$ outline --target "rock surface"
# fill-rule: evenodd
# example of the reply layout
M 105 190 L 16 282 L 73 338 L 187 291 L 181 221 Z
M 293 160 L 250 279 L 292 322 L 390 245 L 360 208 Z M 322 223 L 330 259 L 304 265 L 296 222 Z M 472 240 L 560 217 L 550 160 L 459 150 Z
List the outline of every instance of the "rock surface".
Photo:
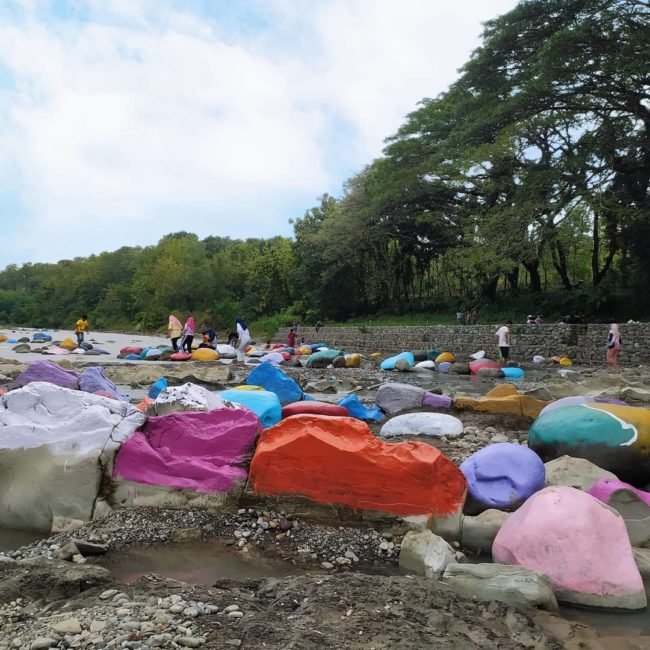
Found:
M 600 479 L 607 478 L 616 478 L 614 474 L 603 469 L 583 458 L 575 458 L 565 455 L 545 463 L 545 486 L 562 486 L 571 487 L 585 491 L 589 489 L 594 483 Z
M 455 552 L 445 540 L 428 530 L 416 531 L 409 531 L 402 540 L 399 562 L 400 569 L 413 574 L 438 579 L 449 564 L 455 562 Z
M 168 386 L 162 389 L 155 399 L 155 411 L 158 416 L 162 416 L 172 413 L 194 411 L 209 411 L 215 409 L 224 407 L 224 402 L 219 396 L 209 391 L 205 388 L 191 383 L 187 383 L 180 386 Z

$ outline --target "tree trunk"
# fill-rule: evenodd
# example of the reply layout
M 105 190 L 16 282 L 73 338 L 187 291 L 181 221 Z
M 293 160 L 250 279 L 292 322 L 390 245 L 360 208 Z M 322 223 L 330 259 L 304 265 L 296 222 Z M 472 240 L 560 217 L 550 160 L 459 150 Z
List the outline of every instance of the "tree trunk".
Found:
M 530 278 L 530 291 L 534 293 L 542 293 L 542 282 L 540 273 L 539 268 L 539 260 L 535 260 L 530 262 L 523 262 L 523 263 L 529 274 Z
M 496 301 L 496 295 L 500 274 L 497 273 L 489 277 L 483 284 L 481 290 L 482 295 L 486 298 L 491 301 Z
M 514 269 L 506 273 L 507 280 L 510 288 L 516 290 L 519 286 L 519 271 L 520 271 L 519 267 L 515 267 Z
M 553 265 L 560 277 L 563 285 L 565 289 L 570 290 L 573 288 L 568 273 L 566 252 L 562 243 L 559 239 L 555 239 L 551 247 Z

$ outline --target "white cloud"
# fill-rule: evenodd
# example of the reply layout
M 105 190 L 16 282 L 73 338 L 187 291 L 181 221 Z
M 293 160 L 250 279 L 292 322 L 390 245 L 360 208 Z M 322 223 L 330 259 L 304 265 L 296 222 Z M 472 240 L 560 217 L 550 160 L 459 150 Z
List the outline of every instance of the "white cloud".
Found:
M 168 4 L 120 0 L 107 3 L 90 2 L 91 18 L 87 22 L 43 20 L 43 2 L 24 21 L 0 24 L 0 64 L 11 72 L 16 85 L 0 94 L 0 194 L 10 195 L 25 215 L 16 235 L 10 234 L 0 254 L 0 266 L 15 261 L 51 260 L 116 248 L 125 244 L 151 244 L 168 232 L 183 229 L 238 237 L 288 233 L 288 209 L 307 208 L 318 194 L 338 188 L 349 170 L 360 167 L 381 151 L 382 143 L 421 97 L 437 95 L 455 78 L 455 72 L 478 42 L 479 22 L 511 7 L 515 0 L 460 0 L 451 7 L 427 0 L 335 0 L 322 1 L 278 0 L 256 5 L 274 27 L 254 36 L 224 35 L 218 16 L 205 17 Z

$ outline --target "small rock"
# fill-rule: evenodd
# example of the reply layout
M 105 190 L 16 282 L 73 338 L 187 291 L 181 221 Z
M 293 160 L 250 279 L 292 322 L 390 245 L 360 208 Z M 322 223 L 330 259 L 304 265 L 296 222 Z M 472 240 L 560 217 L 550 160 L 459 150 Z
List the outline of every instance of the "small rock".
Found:
M 332 563 L 325 561 L 323 562 L 321 562 L 320 566 L 324 569 L 329 571 L 330 570 L 334 569 L 334 565 Z
M 99 595 L 99 599 L 104 600 L 106 600 L 113 597 L 114 595 L 118 593 L 118 589 L 110 589 L 103 592 Z
M 242 618 L 244 615 L 244 613 L 240 611 L 232 611 L 228 613 L 227 616 L 231 618 Z
M 69 618 L 54 625 L 53 628 L 54 631 L 60 634 L 80 634 L 82 630 L 78 619 L 74 618 Z
M 203 643 L 203 639 L 200 637 L 195 637 L 183 636 L 176 639 L 176 643 L 184 647 L 193 648 L 197 648 Z
M 89 629 L 91 633 L 96 633 L 94 634 L 101 632 L 105 629 L 106 625 L 106 621 L 93 620 L 90 625 Z
M 234 604 L 228 606 L 222 610 L 226 613 L 229 613 L 235 611 L 239 611 L 240 609 L 239 605 Z
M 56 646 L 57 642 L 56 640 L 49 637 L 38 637 L 33 640 L 30 646 L 30 650 L 45 650 L 53 646 Z
M 184 616 L 191 618 L 195 618 L 199 616 L 199 610 L 195 607 L 187 607 L 182 612 Z

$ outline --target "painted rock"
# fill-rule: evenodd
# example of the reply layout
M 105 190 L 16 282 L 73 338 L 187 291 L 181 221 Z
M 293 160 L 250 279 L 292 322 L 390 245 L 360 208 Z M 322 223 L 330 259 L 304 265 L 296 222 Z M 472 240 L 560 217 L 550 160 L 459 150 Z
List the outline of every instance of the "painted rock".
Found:
M 345 368 L 359 368 L 361 364 L 361 355 L 357 353 L 352 354 L 346 354 L 344 358 L 345 358 Z
M 376 399 L 377 405 L 385 412 L 392 415 L 408 409 L 420 408 L 424 405 L 436 408 L 450 408 L 451 403 L 451 399 L 446 396 L 432 394 L 419 387 L 411 385 L 394 382 L 390 382 L 381 385 L 377 390 Z M 428 400 L 426 404 L 424 400 Z
M 588 396 L 570 396 L 558 399 L 553 401 L 542 409 L 540 416 L 550 411 L 566 406 L 570 406 L 582 404 L 597 403 L 613 403 L 621 405 L 626 405 L 625 401 L 609 398 L 604 398 Z
M 145 359 L 150 360 L 156 360 L 160 359 L 163 353 L 160 349 L 154 348 L 148 350 L 145 356 Z
M 139 354 L 131 353 L 130 353 L 122 357 L 126 360 L 133 361 L 140 361 L 141 359 Z
M 325 368 L 332 363 L 332 362 L 336 357 L 344 355 L 344 352 L 340 350 L 332 350 L 326 349 L 322 350 L 316 349 L 319 351 L 314 351 L 307 360 L 306 367 L 313 368 Z
M 69 350 L 55 346 L 51 346 L 42 350 L 42 354 L 60 356 L 71 354 Z
M 58 346 L 62 348 L 71 351 L 78 347 L 76 342 L 72 340 L 73 339 L 67 337 L 67 338 L 62 339 L 64 340 Z
M 478 510 L 491 508 L 500 509 L 508 509 L 513 508 L 544 487 L 545 469 L 540 457 L 526 447 L 510 443 L 499 443 L 487 446 L 474 453 L 461 464 L 460 468 L 467 480 L 469 494 L 476 503 Z
M 146 359 L 147 355 L 151 348 L 146 347 L 144 348 L 143 348 L 139 354 L 138 353 L 139 358 L 143 360 Z
M 452 405 L 452 401 L 450 397 L 446 395 L 441 395 L 427 391 L 425 391 L 423 396 L 422 403 L 422 407 L 426 407 L 449 410 Z
M 250 480 L 255 493 L 269 495 L 300 495 L 321 503 L 342 505 L 361 510 L 370 510 L 402 515 L 446 515 L 457 511 L 462 505 L 465 494 L 465 479 L 456 466 L 431 445 L 417 442 L 385 443 L 376 438 L 366 424 L 352 418 L 333 418 L 315 415 L 297 415 L 289 418 L 262 433 L 250 469 Z
M 130 354 L 134 354 L 138 355 L 142 353 L 143 348 L 140 347 L 128 346 L 121 349 L 120 350 L 120 354 L 126 355 Z
M 524 370 L 518 367 L 505 367 L 501 369 L 501 371 L 506 379 L 520 379 L 524 377 Z
M 381 410 L 378 406 L 368 407 L 362 404 L 358 397 L 354 392 L 338 402 L 339 406 L 345 407 L 349 416 L 366 421 L 373 421 L 378 422 L 382 420 L 384 416 Z
M 385 438 L 403 435 L 417 435 L 437 437 L 444 436 L 454 438 L 463 434 L 463 424 L 459 419 L 447 414 L 424 412 L 395 416 L 383 425 L 379 432 L 380 436 Z
M 456 360 L 455 356 L 452 353 L 448 352 L 442 352 L 441 354 L 437 356 L 435 360 L 436 364 L 444 363 L 446 362 L 450 363 L 454 363 Z
M 6 342 L 8 339 L 8 337 L 6 335 L 2 334 L 0 334 L 0 343 Z
M 79 388 L 79 378 L 76 372 L 70 370 L 66 370 L 51 362 L 38 360 L 30 364 L 25 371 L 16 377 L 9 385 L 10 390 L 24 386 L 32 382 L 47 382 L 54 385 L 75 390 Z
M 281 364 L 284 359 L 283 355 L 279 352 L 273 352 L 266 354 L 260 358 L 260 362 L 269 362 L 275 364 Z
M 643 583 L 633 556 L 632 549 L 622 516 L 590 495 L 569 487 L 549 487 L 532 496 L 515 512 L 510 515 L 497 535 L 492 548 L 494 562 L 521 566 L 542 572 L 550 578 L 558 600 L 581 605 L 610 608 L 643 609 L 647 604 Z
M 155 400 L 155 411 L 158 416 L 166 415 L 170 413 L 192 411 L 209 411 L 218 408 L 223 408 L 224 404 L 223 399 L 201 386 L 190 383 L 186 383 L 180 386 L 168 386 L 159 393 Z
M 650 548 L 650 492 L 643 491 L 616 479 L 607 479 L 599 479 L 587 492 L 594 497 L 607 504 L 621 514 L 625 522 L 632 546 Z
M 215 361 L 219 359 L 219 355 L 217 351 L 213 349 L 209 348 L 198 348 L 192 351 L 191 358 L 194 361 L 203 361 L 201 362 Z
M 346 408 L 338 405 L 314 400 L 297 402 L 287 405 L 282 408 L 282 417 L 284 418 L 296 415 L 306 414 L 331 416 L 338 417 L 350 417 Z
M 119 391 L 113 382 L 108 379 L 104 373 L 103 369 L 98 367 L 92 367 L 84 370 L 79 377 L 79 386 L 82 391 L 92 393 L 96 393 L 99 391 L 103 391 L 107 393 L 112 397 L 119 400 L 129 402 L 130 398 Z
M 427 360 L 416 363 L 413 370 L 419 371 L 423 371 L 430 372 L 435 371 L 436 367 L 435 366 L 435 362 L 431 360 Z
M 437 363 L 437 371 L 441 373 L 447 373 L 451 367 L 452 366 L 452 362 L 447 361 L 443 361 L 445 362 Z
M 165 377 L 161 377 L 153 384 L 149 390 L 148 395 L 151 398 L 155 400 L 158 396 L 162 390 L 168 387 L 168 382 Z
M 33 382 L 22 388 L 11 391 L 0 397 L 0 527 L 50 532 L 53 517 L 64 517 L 86 521 L 91 518 L 100 487 L 105 479 L 104 470 L 111 472 L 114 455 L 119 445 L 144 423 L 146 417 L 130 404 L 43 382 Z
M 256 367 L 249 375 L 246 380 L 246 384 L 261 386 L 266 390 L 273 392 L 277 394 L 283 406 L 290 403 L 301 400 L 303 396 L 302 388 L 292 379 L 286 376 L 284 372 L 270 363 L 266 362 Z
M 500 370 L 500 365 L 498 362 L 485 358 L 480 358 L 469 363 L 470 370 L 473 375 L 477 375 L 481 369 L 486 368 Z
M 617 479 L 615 475 L 582 458 L 575 458 L 565 455 L 545 463 L 545 486 L 566 486 L 587 491 L 595 483 L 599 480 L 605 478 Z
M 245 461 L 252 449 L 260 428 L 259 422 L 253 413 L 245 409 L 220 408 L 209 412 L 175 413 L 161 417 L 151 417 L 142 429 L 129 438 L 122 446 L 115 461 L 114 478 L 170 488 L 194 490 L 200 492 L 227 492 L 246 480 Z
M 244 387 L 237 387 L 234 389 L 217 392 L 217 395 L 224 400 L 241 406 L 253 412 L 258 418 L 263 427 L 267 428 L 276 424 L 282 419 L 282 408 L 279 397 L 276 393 L 264 390 L 259 387 L 253 387 L 257 390 L 244 390 Z
M 415 360 L 412 352 L 402 352 L 402 353 L 388 358 L 381 362 L 380 367 L 381 370 L 409 369 L 415 365 Z M 400 364 L 400 368 L 396 368 L 399 362 L 405 362 Z
M 519 394 L 513 384 L 501 384 L 489 391 L 484 397 L 474 398 L 460 395 L 454 398 L 454 408 L 460 410 L 468 410 L 487 413 L 510 414 L 533 418 L 537 417 L 542 409 L 547 403 L 530 396 Z
M 220 358 L 231 359 L 236 358 L 236 350 L 233 346 L 225 344 L 217 344 L 217 351 L 219 354 Z
M 177 352 L 170 355 L 170 359 L 173 361 L 186 361 L 190 360 L 192 356 L 191 353 L 183 352 Z
M 39 332 L 34 334 L 32 338 L 32 342 L 40 342 L 38 343 L 48 342 L 52 341 L 52 336 L 44 332 Z
M 604 469 L 612 472 L 620 479 L 638 487 L 644 487 L 650 474 L 650 409 L 601 403 L 567 406 L 546 412 L 535 420 L 528 434 L 528 445 L 546 461 L 565 455 L 587 459 Z
M 473 360 L 480 360 L 485 358 L 486 354 L 485 350 L 480 350 L 475 353 L 469 356 Z

